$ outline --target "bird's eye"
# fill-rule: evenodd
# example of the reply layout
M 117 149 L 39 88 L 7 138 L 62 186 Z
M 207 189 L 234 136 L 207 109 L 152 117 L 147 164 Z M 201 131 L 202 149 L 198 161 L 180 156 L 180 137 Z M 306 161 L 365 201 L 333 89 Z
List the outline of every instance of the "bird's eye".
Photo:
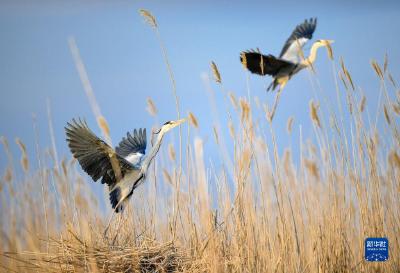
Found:
M 164 123 L 164 125 L 168 125 L 171 124 L 171 121 L 168 121 Z

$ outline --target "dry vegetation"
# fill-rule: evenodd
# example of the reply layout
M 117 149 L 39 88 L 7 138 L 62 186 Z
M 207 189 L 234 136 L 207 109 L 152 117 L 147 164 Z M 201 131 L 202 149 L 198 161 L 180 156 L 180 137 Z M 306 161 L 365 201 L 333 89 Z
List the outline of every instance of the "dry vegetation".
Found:
M 192 126 L 187 135 L 189 145 L 182 147 L 181 141 L 178 154 L 173 145 L 166 145 L 150 173 L 146 185 L 139 189 L 122 217 L 115 217 L 107 237 L 103 236 L 107 216 L 102 213 L 97 200 L 88 187 L 90 182 L 82 178 L 75 160 L 58 162 L 54 147 L 37 159 L 42 163 L 38 170 L 31 170 L 24 143 L 19 139 L 15 140 L 21 149 L 22 175 L 17 173 L 7 139 L 3 137 L 2 142 L 9 164 L 0 180 L 1 214 L 0 265 L 3 272 L 262 272 L 400 272 L 400 266 L 400 139 L 398 129 L 400 93 L 389 94 L 397 88 L 385 62 L 383 71 L 376 62 L 371 62 L 381 84 L 376 121 L 369 121 L 368 102 L 351 77 L 343 62 L 339 72 L 332 60 L 332 71 L 342 80 L 343 86 L 336 85 L 338 100 L 344 95 L 348 105 L 338 105 L 340 111 L 337 116 L 317 101 L 310 102 L 310 120 L 298 121 L 295 116 L 288 120 L 288 135 L 297 123 L 313 123 L 316 141 L 304 141 L 300 136 L 293 145 L 301 147 L 300 158 L 293 159 L 294 151 L 289 147 L 280 155 L 276 144 L 273 124 L 269 123 L 267 107 L 259 102 L 255 104 L 224 91 L 220 74 L 216 65 L 212 62 L 212 71 L 228 106 L 229 123 L 212 128 L 216 143 L 221 146 L 221 155 L 225 162 L 223 169 L 206 165 L 202 139 L 191 137 L 190 132 L 200 125 L 193 113 L 189 114 Z M 390 244 L 390 259 L 383 263 L 366 263 L 363 258 L 364 238 L 386 236 Z M 223 136 L 220 130 L 229 130 L 233 145 L 225 148 L 233 152 L 232 158 L 224 150 Z M 147 11 L 141 11 L 151 26 L 157 29 L 156 19 Z M 156 105 L 149 98 L 147 108 L 151 115 L 157 116 Z M 384 123 L 384 135 L 377 130 L 378 114 Z M 252 117 L 261 110 L 265 119 L 260 122 Z M 104 133 L 108 127 L 103 118 L 97 120 Z M 324 123 L 323 113 L 329 116 L 330 123 Z M 346 113 L 348 117 L 346 127 L 343 120 Z M 83 79 L 90 91 L 90 84 L 87 79 Z M 79 62 L 78 50 L 74 47 L 76 57 Z M 100 116 L 100 109 L 93 111 Z

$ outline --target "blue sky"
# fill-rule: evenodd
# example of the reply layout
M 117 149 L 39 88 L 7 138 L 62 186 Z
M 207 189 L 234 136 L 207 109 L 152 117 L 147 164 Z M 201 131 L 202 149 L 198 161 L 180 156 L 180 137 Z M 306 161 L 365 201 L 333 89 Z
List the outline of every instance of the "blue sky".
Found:
M 373 113 L 377 103 L 379 83 L 370 65 L 371 58 L 382 62 L 385 52 L 389 55 L 389 67 L 395 79 L 399 79 L 398 19 L 400 14 L 399 1 L 331 1 L 327 4 L 318 1 L 312 2 L 285 1 L 285 6 L 278 2 L 256 1 L 200 1 L 194 4 L 187 1 L 73 1 L 34 1 L 2 1 L 0 5 L 0 32 L 2 36 L 0 46 L 0 133 L 9 139 L 15 155 L 19 158 L 19 152 L 12 139 L 19 137 L 26 143 L 30 157 L 34 158 L 34 137 L 32 123 L 32 113 L 36 113 L 41 148 L 50 147 L 46 110 L 46 99 L 51 102 L 58 155 L 70 157 L 66 144 L 63 127 L 72 117 L 85 117 L 95 132 L 99 132 L 70 53 L 67 40 L 72 34 L 75 38 L 99 104 L 111 127 L 111 136 L 115 143 L 130 129 L 142 127 L 151 128 L 156 122 L 145 110 L 147 97 L 152 97 L 159 110 L 159 122 L 177 118 L 170 83 L 158 42 L 154 33 L 138 14 L 140 8 L 148 9 L 156 16 L 176 79 L 182 113 L 193 112 L 199 119 L 200 131 L 196 133 L 206 139 L 206 156 L 219 160 L 215 156 L 212 132 L 213 119 L 206 89 L 201 78 L 201 74 L 208 73 L 210 61 L 215 61 L 220 69 L 225 89 L 233 92 L 238 97 L 247 95 L 246 82 L 248 76 L 252 94 L 272 105 L 274 94 L 264 92 L 271 79 L 250 75 L 244 71 L 239 61 L 239 51 L 259 47 L 263 53 L 278 54 L 284 42 L 297 24 L 310 17 L 318 17 L 318 25 L 313 39 L 335 39 L 333 47 L 337 62 L 342 55 L 356 83 L 367 95 L 367 102 Z M 296 129 L 301 123 L 305 138 L 313 132 L 308 115 L 308 101 L 315 97 L 309 78 L 318 80 L 323 88 L 323 93 L 318 95 L 322 102 L 329 101 L 334 105 L 335 94 L 331 66 L 326 54 L 322 49 L 316 62 L 317 76 L 304 71 L 291 80 L 284 90 L 274 124 L 279 143 L 282 149 L 287 145 L 286 121 L 289 116 L 296 116 Z M 219 106 L 224 103 L 219 86 L 212 84 Z M 0 153 L 0 172 L 6 165 L 5 155 Z M 222 124 L 227 123 L 223 107 L 219 107 Z

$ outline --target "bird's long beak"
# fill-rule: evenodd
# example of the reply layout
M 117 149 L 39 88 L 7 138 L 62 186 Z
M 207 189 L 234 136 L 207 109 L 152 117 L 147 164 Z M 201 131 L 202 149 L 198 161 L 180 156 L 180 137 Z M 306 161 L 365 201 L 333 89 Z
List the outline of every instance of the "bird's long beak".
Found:
M 332 60 L 333 60 L 333 51 L 331 45 L 333 42 L 334 44 L 334 40 L 324 40 L 324 43 L 328 53 L 329 58 Z
M 177 120 L 173 122 L 173 124 L 172 128 L 173 128 L 180 125 L 180 124 L 184 123 L 187 119 L 185 118 L 183 119 Z

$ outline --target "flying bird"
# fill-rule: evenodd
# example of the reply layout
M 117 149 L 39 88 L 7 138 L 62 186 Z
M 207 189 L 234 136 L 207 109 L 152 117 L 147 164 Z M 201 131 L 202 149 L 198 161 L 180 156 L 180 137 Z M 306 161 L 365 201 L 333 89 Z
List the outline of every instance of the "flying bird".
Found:
M 269 75 L 273 77 L 273 81 L 269 86 L 267 90 L 275 90 L 278 85 L 280 85 L 280 91 L 285 86 L 292 76 L 304 68 L 312 66 L 316 58 L 318 48 L 324 46 L 330 49 L 330 44 L 334 42 L 331 40 L 318 40 L 311 46 L 310 55 L 306 58 L 299 58 L 299 54 L 302 55 L 302 49 L 307 42 L 311 39 L 316 28 L 317 22 L 317 18 L 311 18 L 296 26 L 292 33 L 285 43 L 278 58 L 270 54 L 268 55 L 264 55 L 258 51 L 251 50 L 242 52 L 240 55 L 240 62 L 251 72 L 262 76 Z
M 157 138 L 148 155 L 145 154 L 147 142 L 146 137 L 146 129 L 133 130 L 133 134 L 128 132 L 126 137 L 121 140 L 118 146 L 114 149 L 94 134 L 89 128 L 86 121 L 78 120 L 73 119 L 65 128 L 68 145 L 73 155 L 78 161 L 83 169 L 95 182 L 101 179 L 101 184 L 107 184 L 109 189 L 109 196 L 112 207 L 116 213 L 121 212 L 132 195 L 134 190 L 145 180 L 149 166 L 159 150 L 165 133 L 177 126 L 183 123 L 186 119 L 182 119 L 175 121 L 169 121 L 163 124 L 161 128 L 156 132 Z

